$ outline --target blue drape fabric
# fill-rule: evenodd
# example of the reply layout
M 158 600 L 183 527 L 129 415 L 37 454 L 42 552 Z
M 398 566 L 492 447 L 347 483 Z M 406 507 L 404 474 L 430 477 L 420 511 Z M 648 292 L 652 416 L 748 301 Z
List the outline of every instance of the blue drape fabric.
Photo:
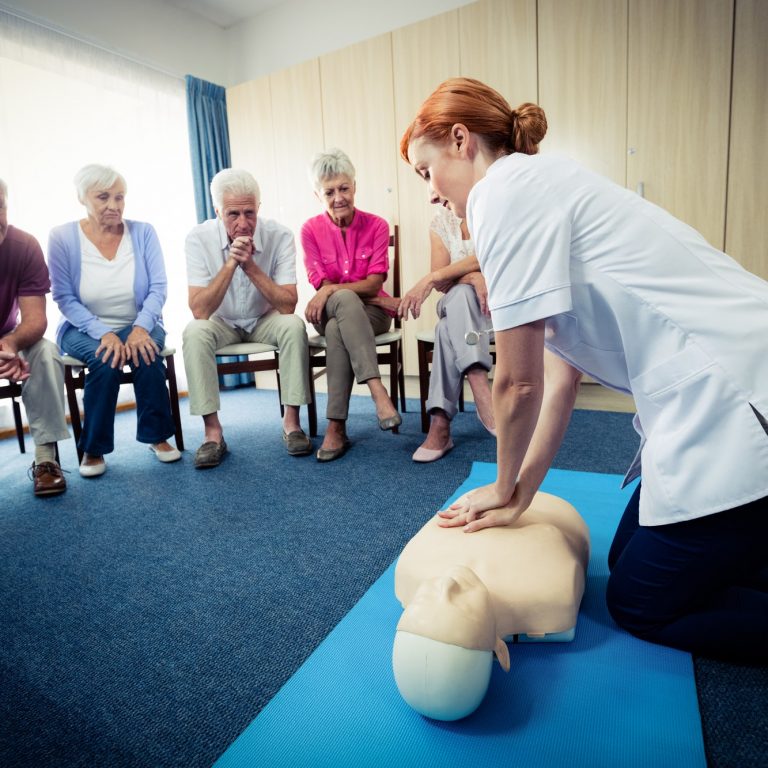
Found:
M 231 165 L 226 104 L 226 92 L 224 87 L 187 75 L 185 79 L 186 85 L 188 127 L 197 217 L 199 223 L 215 216 L 209 192 L 210 181 L 217 172 Z
M 198 223 L 216 217 L 210 194 L 210 182 L 217 172 L 231 166 L 231 161 L 226 104 L 226 91 L 224 87 L 186 74 L 186 87 L 188 128 L 196 210 Z M 254 374 L 229 374 L 219 377 L 221 388 L 225 390 L 254 383 Z M 240 359 L 236 357 L 220 357 L 220 361 L 225 362 Z

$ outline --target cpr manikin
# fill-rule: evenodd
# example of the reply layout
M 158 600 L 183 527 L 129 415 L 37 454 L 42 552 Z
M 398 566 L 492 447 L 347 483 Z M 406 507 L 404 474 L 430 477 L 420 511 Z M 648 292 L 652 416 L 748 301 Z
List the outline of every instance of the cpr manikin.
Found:
M 573 639 L 589 555 L 589 533 L 586 525 L 576 510 L 564 500 L 539 491 L 528 510 L 512 526 L 487 528 L 467 535 L 461 528 L 441 528 L 435 515 L 406 545 L 395 568 L 395 593 L 405 609 L 397 627 L 393 651 L 393 669 L 398 689 L 407 703 L 423 715 L 440 720 L 455 720 L 469 715 L 480 705 L 489 683 L 494 653 L 505 670 L 509 671 L 509 655 L 505 641 L 565 641 Z

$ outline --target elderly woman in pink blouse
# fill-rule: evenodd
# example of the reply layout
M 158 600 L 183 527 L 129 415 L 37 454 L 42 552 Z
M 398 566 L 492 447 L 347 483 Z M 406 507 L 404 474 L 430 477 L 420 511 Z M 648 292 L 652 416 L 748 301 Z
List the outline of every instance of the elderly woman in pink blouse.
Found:
M 382 383 L 378 366 L 374 336 L 390 329 L 399 302 L 385 293 L 382 287 L 389 268 L 389 225 L 383 218 L 355 209 L 355 170 L 347 155 L 338 148 L 316 155 L 310 167 L 310 175 L 316 196 L 324 206 L 324 213 L 308 220 L 302 228 L 301 237 L 308 279 L 317 292 L 306 307 L 305 317 L 327 340 L 328 426 L 316 460 L 323 462 L 332 461 L 344 455 L 350 445 L 346 430 L 349 402 L 354 378 L 360 384 L 367 384 L 374 402 L 379 425 L 382 430 L 390 430 L 401 424 L 401 418 Z

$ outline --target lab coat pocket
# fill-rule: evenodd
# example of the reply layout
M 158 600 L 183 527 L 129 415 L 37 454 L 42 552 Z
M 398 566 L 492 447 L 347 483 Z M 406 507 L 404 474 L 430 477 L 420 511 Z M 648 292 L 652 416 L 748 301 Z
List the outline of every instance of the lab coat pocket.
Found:
M 768 441 L 761 439 L 759 426 L 743 394 L 719 365 L 696 346 L 691 345 L 631 381 L 640 420 L 647 438 L 642 455 L 643 488 L 654 501 L 654 506 L 665 508 L 671 519 L 690 510 L 703 514 L 734 506 L 740 497 L 748 495 L 753 473 L 768 457 Z M 644 509 L 641 503 L 641 523 L 644 523 Z

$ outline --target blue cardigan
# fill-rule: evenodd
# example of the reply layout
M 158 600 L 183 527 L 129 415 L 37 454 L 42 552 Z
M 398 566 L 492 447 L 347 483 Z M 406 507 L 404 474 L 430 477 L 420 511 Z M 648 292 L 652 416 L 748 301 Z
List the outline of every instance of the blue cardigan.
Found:
M 82 304 L 80 296 L 81 261 L 80 234 L 79 221 L 74 221 L 54 228 L 50 233 L 48 247 L 48 261 L 52 287 L 52 295 L 63 317 L 57 330 L 56 339 L 60 347 L 63 334 L 72 326 L 98 340 L 113 329 L 103 323 Z M 154 228 L 148 223 L 126 220 L 132 240 L 135 262 L 134 292 L 138 313 L 132 325 L 142 327 L 150 333 L 158 324 L 162 326 L 162 310 L 167 294 L 167 281 L 160 243 Z

